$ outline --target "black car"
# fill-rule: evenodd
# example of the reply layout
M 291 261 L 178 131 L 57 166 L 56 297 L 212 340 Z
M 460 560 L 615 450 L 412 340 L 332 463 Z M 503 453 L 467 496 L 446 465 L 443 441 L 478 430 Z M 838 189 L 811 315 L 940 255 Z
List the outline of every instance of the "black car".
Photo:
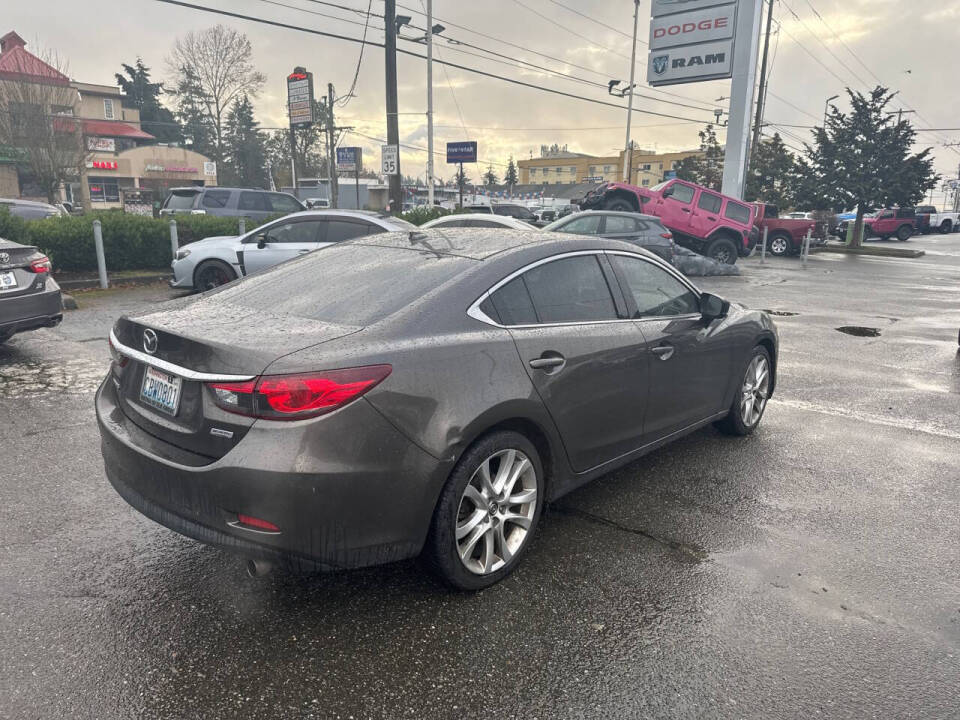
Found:
M 62 300 L 60 288 L 50 274 L 51 264 L 47 256 L 36 248 L 0 239 L 0 344 L 9 339 L 13 334 L 38 328 L 55 326 L 62 321 Z
M 489 228 L 385 233 L 346 241 L 228 285 L 117 321 L 109 337 L 114 361 L 95 398 L 106 474 L 120 495 L 143 514 L 191 538 L 232 549 L 261 563 L 277 562 L 297 568 L 348 568 L 423 555 L 442 577 L 459 588 L 480 589 L 511 573 L 530 546 L 544 503 L 711 422 L 727 433 L 746 435 L 756 429 L 775 386 L 778 338 L 770 317 L 700 292 L 672 267 L 633 244 L 599 238 Z
M 568 215 L 544 227 L 544 231 L 596 236 L 621 240 L 633 243 L 657 255 L 668 262 L 673 263 L 676 251 L 671 232 L 663 226 L 659 218 L 653 216 L 636 213 L 612 211 L 584 211 Z

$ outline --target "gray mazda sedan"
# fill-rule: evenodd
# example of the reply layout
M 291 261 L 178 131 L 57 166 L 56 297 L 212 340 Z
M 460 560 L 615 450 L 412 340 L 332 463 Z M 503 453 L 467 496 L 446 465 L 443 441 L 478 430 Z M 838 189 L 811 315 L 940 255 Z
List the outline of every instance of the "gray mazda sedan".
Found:
M 110 336 L 113 365 L 95 397 L 107 477 L 120 495 L 143 514 L 184 535 L 246 555 L 255 569 L 274 564 L 307 569 L 353 568 L 421 555 L 452 586 L 475 590 L 494 584 L 514 569 L 531 545 L 544 503 L 711 422 L 732 435 L 747 435 L 756 429 L 775 386 L 778 334 L 769 316 L 700 292 L 666 262 L 632 244 L 602 238 L 491 229 L 456 229 L 386 233 L 344 242 L 198 296 L 180 299 L 145 314 L 118 319 Z

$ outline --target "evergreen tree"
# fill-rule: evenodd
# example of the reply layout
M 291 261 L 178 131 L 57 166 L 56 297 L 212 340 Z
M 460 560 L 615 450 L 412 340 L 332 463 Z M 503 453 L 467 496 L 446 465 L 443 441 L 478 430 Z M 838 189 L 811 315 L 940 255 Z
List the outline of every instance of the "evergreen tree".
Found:
M 493 169 L 491 164 L 486 171 L 483 176 L 483 181 L 485 185 L 490 186 L 497 185 L 499 181 L 497 176 Z
M 721 191 L 723 173 L 724 157 L 724 151 L 718 142 L 714 128 L 712 124 L 708 124 L 705 129 L 699 132 L 701 154 L 687 157 L 680 162 L 677 168 L 677 178 L 699 184 L 717 191 Z
M 799 162 L 801 203 L 816 209 L 837 209 L 856 208 L 856 218 L 852 244 L 860 247 L 864 213 L 873 209 L 896 205 L 908 206 L 920 201 L 940 178 L 934 171 L 930 147 L 911 155 L 916 132 L 908 120 L 898 120 L 887 109 L 895 94 L 883 87 L 878 86 L 867 95 L 847 89 L 851 107 L 847 114 L 832 106 L 825 128 L 814 128 L 814 145 L 807 145 L 807 157 Z
M 224 167 L 220 174 L 228 179 L 226 184 L 235 184 L 242 187 L 266 188 L 270 185 L 265 172 L 266 154 L 264 140 L 258 129 L 259 123 L 254 119 L 252 102 L 244 95 L 235 101 L 226 118 L 224 134 Z
M 123 106 L 138 109 L 142 128 L 162 142 L 179 142 L 183 139 L 181 131 L 171 110 L 163 106 L 160 100 L 164 84 L 151 82 L 150 69 L 145 66 L 141 58 L 138 56 L 134 65 L 122 64 L 124 74 L 115 73 L 116 82 L 123 94 Z
M 509 158 L 508 165 L 504 179 L 504 184 L 511 186 L 518 184 L 519 180 L 517 167 L 511 154 Z
M 185 143 L 191 149 L 209 157 L 215 157 L 216 144 L 215 139 L 215 129 L 205 109 L 206 97 L 198 80 L 189 68 L 183 68 L 176 89 L 172 92 L 176 97 L 177 105 L 175 115 L 181 126 Z
M 796 206 L 796 194 L 798 183 L 797 161 L 794 155 L 788 150 L 779 134 L 775 133 L 772 139 L 761 140 L 754 153 L 747 179 L 744 199 L 750 201 L 759 201 L 776 206 L 782 210 Z

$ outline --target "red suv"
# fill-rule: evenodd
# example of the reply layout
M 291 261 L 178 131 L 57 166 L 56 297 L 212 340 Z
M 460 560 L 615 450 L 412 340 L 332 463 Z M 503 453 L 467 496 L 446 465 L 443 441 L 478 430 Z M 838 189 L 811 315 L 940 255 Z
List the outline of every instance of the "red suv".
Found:
M 672 231 L 676 243 L 724 263 L 735 264 L 738 255 L 747 256 L 756 243 L 758 232 L 753 226 L 755 210 L 751 205 L 690 182 L 671 179 L 650 188 L 643 188 L 623 183 L 606 183 L 587 193 L 581 203 L 581 209 L 599 209 L 640 212 L 659 217 L 664 225 Z
M 906 241 L 914 234 L 917 219 L 915 209 L 911 207 L 904 208 L 891 208 L 879 210 L 871 217 L 864 217 L 864 239 L 875 237 L 885 240 L 894 237 L 901 241 Z M 855 221 L 849 220 L 840 224 L 841 238 L 846 236 L 848 226 Z

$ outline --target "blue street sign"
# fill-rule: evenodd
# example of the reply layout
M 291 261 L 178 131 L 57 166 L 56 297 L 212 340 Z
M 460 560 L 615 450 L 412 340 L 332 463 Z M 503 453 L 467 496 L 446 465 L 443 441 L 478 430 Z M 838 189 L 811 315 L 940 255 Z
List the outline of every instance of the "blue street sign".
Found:
M 477 163 L 477 141 L 468 141 L 466 142 L 457 142 L 447 143 L 446 156 L 446 161 L 448 164 L 459 163 Z
M 362 149 L 359 147 L 339 147 L 337 150 L 337 166 L 339 171 L 348 172 L 357 172 L 362 170 Z

